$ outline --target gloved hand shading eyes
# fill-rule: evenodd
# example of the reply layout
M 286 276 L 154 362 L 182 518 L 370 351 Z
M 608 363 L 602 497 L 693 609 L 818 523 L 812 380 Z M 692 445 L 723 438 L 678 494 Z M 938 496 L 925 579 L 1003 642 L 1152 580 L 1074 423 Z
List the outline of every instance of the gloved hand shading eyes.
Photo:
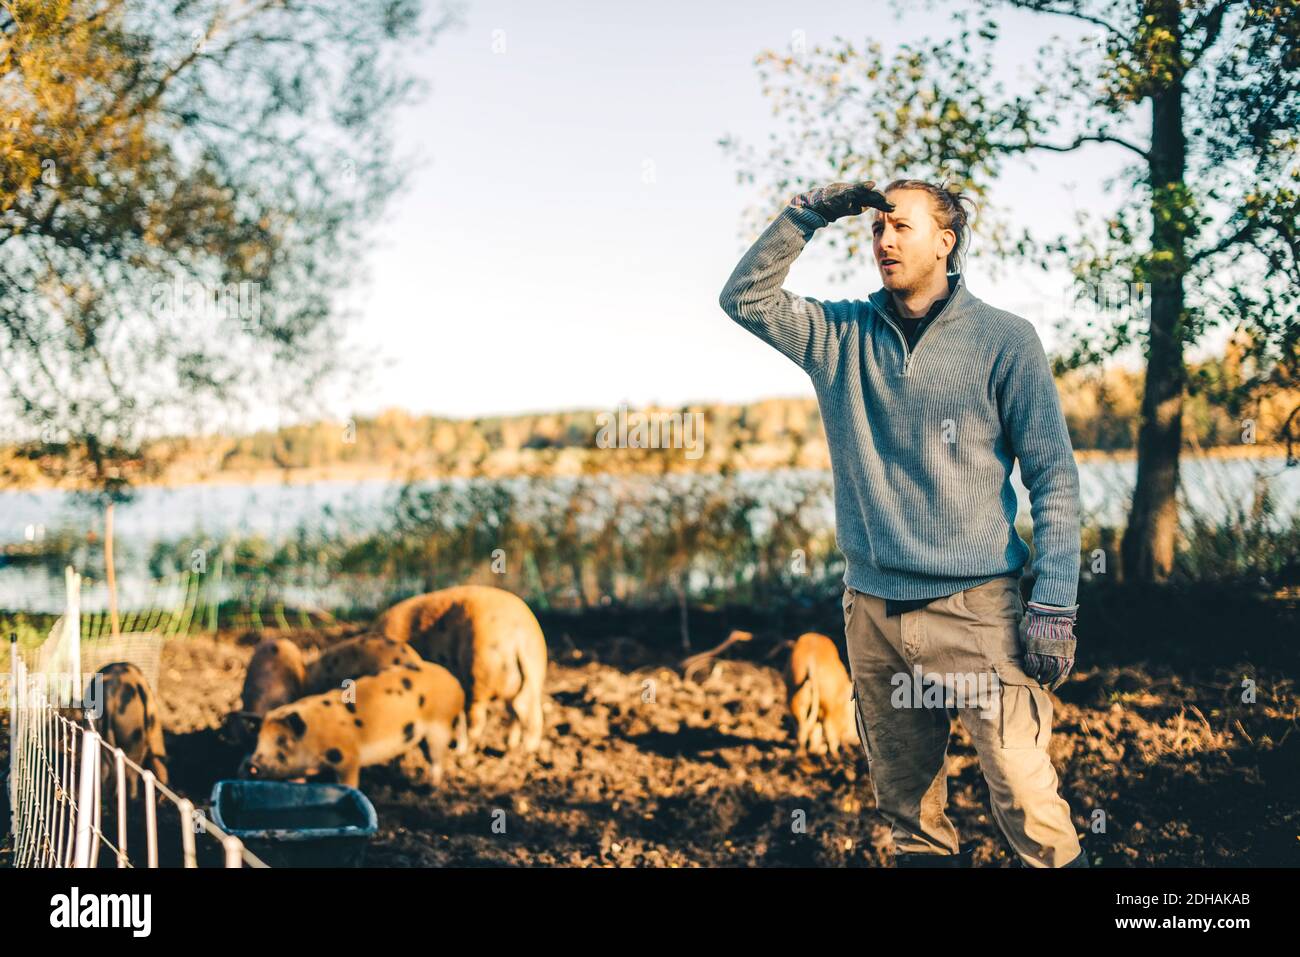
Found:
M 799 194 L 792 198 L 790 205 L 811 209 L 830 222 L 845 217 L 859 215 L 870 207 L 890 213 L 895 207 L 876 189 L 874 180 L 859 183 L 835 183 Z

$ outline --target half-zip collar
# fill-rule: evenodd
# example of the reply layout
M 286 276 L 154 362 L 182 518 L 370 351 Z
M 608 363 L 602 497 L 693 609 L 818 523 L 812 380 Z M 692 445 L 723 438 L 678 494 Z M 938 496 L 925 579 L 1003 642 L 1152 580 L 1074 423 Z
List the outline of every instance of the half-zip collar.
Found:
M 922 335 L 914 350 L 908 346 L 906 335 L 890 314 L 889 305 L 890 292 L 883 287 L 870 295 L 867 300 L 880 318 L 884 322 L 895 332 L 903 349 L 904 358 L 902 375 L 909 376 L 912 362 L 926 336 Z M 950 276 L 951 291 L 944 306 L 936 317 L 930 322 L 925 331 L 932 334 L 932 328 L 950 320 L 964 312 L 973 300 L 965 285 L 963 274 L 956 274 L 955 283 Z

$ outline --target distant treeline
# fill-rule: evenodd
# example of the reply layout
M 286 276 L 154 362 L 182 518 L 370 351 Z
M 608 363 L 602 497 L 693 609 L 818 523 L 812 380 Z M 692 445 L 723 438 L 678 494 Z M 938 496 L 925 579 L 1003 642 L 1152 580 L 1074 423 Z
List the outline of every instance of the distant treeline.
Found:
M 237 481 L 286 470 L 309 478 L 430 477 L 692 472 L 719 473 L 787 467 L 828 469 L 829 457 L 817 404 L 813 398 L 777 398 L 745 404 L 696 404 L 673 408 L 597 409 L 454 419 L 389 410 L 371 418 L 306 424 L 236 436 L 181 437 L 154 442 L 140 460 L 166 464 L 161 470 L 163 483 L 178 484 L 217 479 Z M 1232 360 L 1220 358 L 1189 368 L 1190 394 L 1184 409 L 1184 443 L 1189 450 L 1276 444 L 1280 428 L 1300 401 L 1300 394 L 1281 392 L 1234 409 L 1214 397 L 1237 376 Z M 1135 448 L 1143 381 L 1140 372 L 1115 367 L 1104 372 L 1070 372 L 1057 380 L 1074 448 L 1078 451 L 1124 452 Z M 0 474 L 8 475 L 10 487 L 39 484 L 36 463 L 0 447 Z M 637 421 L 656 429 L 654 448 L 637 448 Z

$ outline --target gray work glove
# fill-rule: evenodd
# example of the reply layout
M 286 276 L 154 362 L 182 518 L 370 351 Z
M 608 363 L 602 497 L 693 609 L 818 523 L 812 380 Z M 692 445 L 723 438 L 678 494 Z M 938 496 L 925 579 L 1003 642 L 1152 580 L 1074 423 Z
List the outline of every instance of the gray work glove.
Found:
M 885 199 L 884 195 L 876 190 L 874 180 L 853 184 L 835 183 L 793 196 L 790 206 L 809 208 L 821 215 L 829 222 L 844 217 L 859 215 L 869 207 L 888 212 L 893 211 L 895 207 Z
M 1023 658 L 1025 672 L 1051 690 L 1056 690 L 1065 680 L 1075 663 L 1076 641 L 1073 631 L 1077 616 L 1078 605 L 1067 607 L 1050 606 L 1030 601 L 1027 608 L 1026 648 Z

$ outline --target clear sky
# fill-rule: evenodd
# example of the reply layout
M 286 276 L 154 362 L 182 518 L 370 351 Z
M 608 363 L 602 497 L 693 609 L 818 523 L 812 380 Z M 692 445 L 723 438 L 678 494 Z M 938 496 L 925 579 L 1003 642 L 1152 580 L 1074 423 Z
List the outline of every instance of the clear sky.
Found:
M 753 235 L 742 235 L 743 212 L 760 198 L 755 187 L 737 185 L 735 164 L 716 143 L 729 133 L 761 148 L 779 125 L 762 93 L 753 58 L 764 49 L 788 49 L 793 30 L 803 30 L 810 48 L 839 34 L 860 44 L 871 38 L 885 45 L 951 31 L 951 3 L 901 18 L 884 2 L 609 3 L 596 0 L 538 3 L 473 0 L 465 10 L 465 28 L 442 34 L 420 66 L 431 86 L 425 101 L 400 115 L 399 152 L 426 160 L 373 232 L 365 285 L 350 297 L 363 315 L 352 336 L 387 357 L 367 391 L 339 397 L 341 411 L 365 414 L 387 406 L 457 416 L 657 402 L 740 401 L 775 395 L 813 395 L 801 370 L 733 323 L 717 306 L 718 293 Z M 1071 155 L 1043 154 L 1036 173 L 1023 166 L 1009 176 L 996 200 L 1052 231 L 1072 224 L 1076 197 L 1091 194 L 1127 157 L 1117 146 L 1093 146 Z M 978 254 L 978 233 L 967 272 L 972 293 L 1034 321 L 1049 350 L 1068 287 L 1065 276 L 1022 269 L 1017 280 L 993 281 Z M 863 298 L 880 285 L 870 263 L 852 284 L 831 282 L 830 260 L 816 254 L 821 231 L 792 271 L 786 288 L 821 298 Z M 1006 78 L 1011 81 L 1040 41 L 1073 25 L 1063 18 L 1003 15 Z M 883 169 L 874 177 L 884 182 L 908 171 Z M 646 162 L 654 163 L 653 183 L 642 177 Z

